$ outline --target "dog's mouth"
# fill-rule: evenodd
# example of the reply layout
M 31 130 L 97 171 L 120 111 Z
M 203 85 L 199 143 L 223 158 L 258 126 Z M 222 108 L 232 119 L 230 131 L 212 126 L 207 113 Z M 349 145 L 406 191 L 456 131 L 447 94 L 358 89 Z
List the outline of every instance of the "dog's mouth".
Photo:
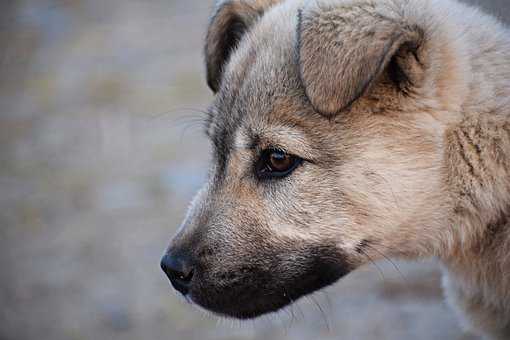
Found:
M 289 282 L 287 286 L 276 287 L 269 289 L 250 287 L 229 287 L 224 290 L 218 290 L 213 293 L 211 291 L 197 292 L 192 292 L 186 297 L 194 303 L 218 315 L 240 319 L 248 319 L 255 318 L 268 313 L 275 312 L 295 302 L 300 298 L 327 286 L 333 283 L 347 273 L 341 272 L 327 280 L 322 279 L 302 285 L 298 282 L 293 283 Z M 298 284 L 290 290 L 285 287 Z
M 206 268 L 197 268 L 186 297 L 194 303 L 206 309 L 219 315 L 241 319 L 255 318 L 267 313 L 275 312 L 294 302 L 300 298 L 332 284 L 352 270 L 351 266 L 347 265 L 343 258 L 330 253 L 325 256 L 317 256 L 317 252 L 312 252 L 309 257 L 301 258 L 292 256 L 296 261 L 291 263 L 286 261 L 275 262 L 274 258 L 269 261 L 268 266 L 244 266 L 226 271 L 211 270 Z

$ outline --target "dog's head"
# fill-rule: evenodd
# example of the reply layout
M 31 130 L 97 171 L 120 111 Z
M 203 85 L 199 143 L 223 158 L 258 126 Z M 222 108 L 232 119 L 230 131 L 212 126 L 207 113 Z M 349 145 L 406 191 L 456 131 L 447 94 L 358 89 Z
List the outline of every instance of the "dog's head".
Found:
M 264 0 L 232 0 L 220 4 L 211 21 L 205 48 L 208 82 L 215 94 L 206 131 L 213 145 L 213 159 L 208 181 L 196 197 L 181 228 L 171 243 L 161 263 L 174 286 L 198 305 L 223 315 L 246 318 L 277 310 L 304 295 L 328 285 L 367 261 L 385 256 L 412 257 L 440 252 L 447 203 L 443 137 L 446 121 L 459 106 L 462 90 L 459 65 L 440 30 L 429 33 L 418 19 L 414 23 L 405 6 L 397 6 L 395 1 L 337 1 L 334 5 Z

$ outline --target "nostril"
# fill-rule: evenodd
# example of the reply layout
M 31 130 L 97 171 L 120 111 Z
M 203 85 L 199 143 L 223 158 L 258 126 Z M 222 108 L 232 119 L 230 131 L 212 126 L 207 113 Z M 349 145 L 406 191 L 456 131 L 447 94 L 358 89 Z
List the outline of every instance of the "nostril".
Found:
M 173 255 L 169 254 L 165 254 L 161 260 L 161 267 L 162 269 L 170 280 L 172 286 L 180 292 L 185 295 L 189 292 L 190 285 L 193 275 L 193 267 L 189 258 L 185 256 Z

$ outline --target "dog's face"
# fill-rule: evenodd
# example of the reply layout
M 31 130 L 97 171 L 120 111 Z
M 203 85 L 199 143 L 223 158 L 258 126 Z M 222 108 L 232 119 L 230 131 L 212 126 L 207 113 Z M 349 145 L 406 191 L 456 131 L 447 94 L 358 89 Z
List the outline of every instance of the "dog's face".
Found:
M 171 243 L 162 264 L 175 287 L 200 306 L 223 315 L 246 318 L 277 310 L 302 296 L 332 283 L 350 271 L 372 259 L 388 256 L 412 257 L 440 252 L 446 205 L 443 147 L 444 120 L 437 117 L 451 109 L 453 99 L 446 100 L 437 92 L 429 93 L 430 87 L 449 86 L 453 76 L 433 73 L 434 63 L 449 61 L 430 57 L 427 50 L 431 45 L 418 27 L 404 26 L 379 14 L 381 9 L 371 4 L 305 8 L 297 4 L 278 4 L 274 1 L 235 1 L 220 5 L 212 21 L 207 40 L 208 81 L 216 96 L 210 110 L 207 133 L 212 142 L 214 154 L 208 182 L 196 197 L 180 230 Z

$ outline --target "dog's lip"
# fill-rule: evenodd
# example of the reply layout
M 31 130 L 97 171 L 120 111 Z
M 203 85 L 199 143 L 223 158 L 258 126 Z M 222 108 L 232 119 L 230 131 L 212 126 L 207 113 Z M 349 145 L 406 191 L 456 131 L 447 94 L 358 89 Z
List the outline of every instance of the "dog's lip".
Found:
M 220 309 L 212 308 L 204 306 L 199 303 L 195 301 L 191 295 L 188 295 L 184 297 L 186 301 L 199 309 L 220 317 L 226 318 L 230 318 L 242 320 L 254 319 L 262 316 L 266 314 L 276 312 L 285 307 L 293 303 L 292 301 L 286 301 L 283 303 L 279 303 L 268 308 L 258 309 L 243 309 L 245 310 L 237 309 Z
M 192 294 L 191 291 L 186 292 L 188 293 L 183 293 L 175 289 L 177 294 L 176 295 L 181 298 L 188 303 L 194 305 L 199 306 L 199 304 L 195 302 Z
M 299 298 L 313 292 L 309 292 L 291 297 L 288 293 L 280 292 L 271 292 L 269 301 L 268 302 L 255 307 L 256 303 L 251 303 L 248 301 L 244 304 L 232 306 L 223 304 L 217 305 L 210 305 L 206 302 L 201 300 L 201 295 L 194 296 L 191 290 L 190 292 L 183 297 L 187 302 L 200 309 L 217 316 L 242 320 L 255 319 L 266 314 L 276 312 L 297 301 Z M 232 301 L 229 298 L 227 301 Z
M 189 287 L 182 283 L 177 280 L 172 280 L 170 282 L 174 289 L 180 294 L 184 296 L 185 296 L 189 294 Z

